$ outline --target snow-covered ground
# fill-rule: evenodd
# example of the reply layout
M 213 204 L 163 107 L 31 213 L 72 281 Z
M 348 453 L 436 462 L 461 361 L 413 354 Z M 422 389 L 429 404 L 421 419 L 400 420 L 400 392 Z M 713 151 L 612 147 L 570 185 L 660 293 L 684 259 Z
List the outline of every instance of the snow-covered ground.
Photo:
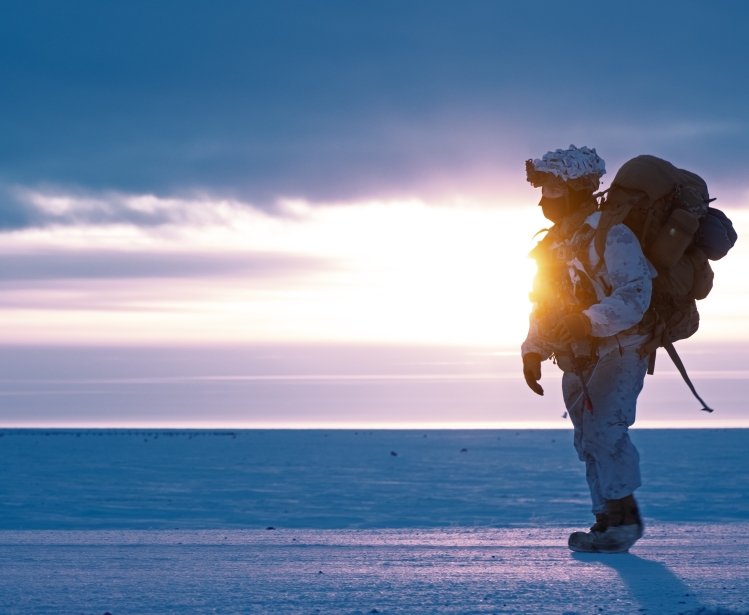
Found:
M 627 555 L 574 555 L 562 546 L 569 528 L 515 529 L 281 530 L 79 531 L 2 532 L 0 548 L 0 612 L 7 614 L 172 614 L 205 613 L 295 614 L 336 613 L 463 614 L 467 613 L 646 614 L 651 615 L 741 613 L 749 610 L 748 523 L 723 525 L 671 525 L 654 528 L 650 538 Z
M 243 528 L 315 528 L 528 527 L 588 524 L 590 504 L 582 467 L 572 447 L 570 430 L 480 431 L 236 431 L 0 430 L 3 469 L 0 475 L 0 529 L 108 529 Z M 644 485 L 638 495 L 646 519 L 656 522 L 749 521 L 749 430 L 633 430 L 633 438 L 640 450 Z
M 58 431 L 2 430 L 0 440 L 0 613 L 311 613 L 749 613 L 749 430 L 634 430 L 633 437 L 641 452 L 644 486 L 638 493 L 648 527 L 646 537 L 627 555 L 583 556 L 570 554 L 565 545 L 567 533 L 591 522 L 582 468 L 572 451 L 570 431 Z

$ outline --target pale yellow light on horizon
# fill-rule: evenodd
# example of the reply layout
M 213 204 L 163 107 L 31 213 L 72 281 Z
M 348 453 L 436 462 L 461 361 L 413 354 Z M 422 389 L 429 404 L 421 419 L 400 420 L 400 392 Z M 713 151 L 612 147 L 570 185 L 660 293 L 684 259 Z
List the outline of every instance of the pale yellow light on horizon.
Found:
M 269 277 L 242 275 L 191 278 L 83 279 L 46 281 L 35 287 L 33 281 L 5 289 L 0 330 L 1 343 L 143 344 L 148 343 L 248 343 L 260 341 L 361 342 L 480 345 L 516 348 L 525 336 L 529 306 L 527 298 L 534 267 L 527 254 L 534 242 L 532 236 L 545 222 L 531 197 L 524 206 L 464 201 L 459 205 L 432 206 L 420 201 L 374 201 L 335 205 L 312 205 L 299 200 L 285 203 L 285 215 L 270 215 L 239 203 L 166 199 L 164 208 L 183 212 L 181 223 L 149 231 L 123 225 L 103 227 L 60 227 L 9 235 L 0 252 L 75 251 L 117 250 L 125 254 L 147 249 L 151 254 L 232 253 L 250 261 L 256 253 L 290 255 L 311 262 L 306 270 Z M 741 239 L 749 225 L 746 211 L 730 212 L 739 233 L 739 243 L 725 259 L 715 264 L 717 285 L 712 295 L 700 304 L 703 320 L 700 338 L 735 339 L 749 307 L 749 285 L 743 273 L 749 254 Z M 161 205 L 157 197 L 147 197 L 148 210 L 158 211 Z M 136 196 L 132 208 L 143 208 L 144 197 Z M 75 202 L 62 197 L 67 209 L 75 209 Z
M 527 294 L 534 265 L 525 257 L 532 243 L 529 221 L 522 211 L 490 206 L 433 207 L 418 201 L 319 206 L 294 202 L 291 216 L 272 216 L 246 208 L 235 207 L 231 224 L 185 226 L 137 241 L 139 233 L 132 228 L 60 228 L 17 235 L 8 249 L 78 251 L 109 249 L 130 252 L 145 248 L 157 254 L 224 250 L 246 255 L 249 262 L 256 252 L 292 255 L 334 263 L 331 268 L 311 268 L 302 275 L 255 279 L 241 276 L 195 279 L 83 279 L 51 282 L 8 291 L 13 304 L 4 308 L 0 337 L 5 343 L 89 343 L 306 341 L 462 344 L 516 343 L 527 319 Z

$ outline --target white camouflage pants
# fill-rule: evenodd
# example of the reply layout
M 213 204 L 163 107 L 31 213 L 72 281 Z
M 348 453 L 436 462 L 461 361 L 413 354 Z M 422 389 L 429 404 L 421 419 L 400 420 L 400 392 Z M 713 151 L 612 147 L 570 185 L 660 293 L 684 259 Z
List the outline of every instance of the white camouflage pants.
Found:
M 583 392 L 579 377 L 571 372 L 564 372 L 562 384 L 565 405 L 574 426 L 574 445 L 580 459 L 586 466 L 586 476 L 592 498 L 592 508 L 594 515 L 605 511 L 605 500 L 622 498 L 633 493 L 641 484 L 638 453 L 630 439 L 628 429 L 635 421 L 637 397 L 642 389 L 648 361 L 647 357 L 640 358 L 637 349 L 632 347 L 610 352 L 600 359 L 596 365 L 583 373 L 593 407 L 592 412 L 584 409 Z

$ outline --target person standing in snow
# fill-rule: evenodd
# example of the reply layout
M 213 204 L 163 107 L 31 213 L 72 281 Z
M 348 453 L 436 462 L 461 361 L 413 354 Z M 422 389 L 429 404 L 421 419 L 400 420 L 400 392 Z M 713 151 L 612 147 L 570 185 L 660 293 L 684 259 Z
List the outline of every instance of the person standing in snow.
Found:
M 568 544 L 571 550 L 590 552 L 619 552 L 628 550 L 643 534 L 643 525 L 633 493 L 640 485 L 639 457 L 627 431 L 634 422 L 637 398 L 643 386 L 649 360 L 638 352 L 649 336 L 638 327 L 649 306 L 655 270 L 647 260 L 634 233 L 624 224 L 613 225 L 608 232 L 602 256 L 596 251 L 594 239 L 600 216 L 595 195 L 606 166 L 593 148 L 571 146 L 526 162 L 527 179 L 532 186 L 541 188 L 540 210 L 553 225 L 531 253 L 538 266 L 531 296 L 533 304 L 528 335 L 521 348 L 524 379 L 535 394 L 544 395 L 540 383 L 542 361 L 552 359 L 563 372 L 562 386 L 564 402 L 574 427 L 574 446 L 585 467 L 595 521 L 589 531 L 571 533 Z

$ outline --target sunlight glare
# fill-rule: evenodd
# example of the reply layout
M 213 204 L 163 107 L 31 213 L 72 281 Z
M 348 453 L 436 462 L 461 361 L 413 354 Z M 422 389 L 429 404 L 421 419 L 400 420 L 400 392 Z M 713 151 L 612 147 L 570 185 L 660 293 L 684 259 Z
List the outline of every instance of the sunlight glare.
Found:
M 3 249 L 9 253 L 90 254 L 95 258 L 98 250 L 114 251 L 126 260 L 129 252 L 146 249 L 157 260 L 160 254 L 231 254 L 247 260 L 248 271 L 208 277 L 83 278 L 63 280 L 33 280 L 10 287 L 0 337 L 8 342 L 35 337 L 49 341 L 79 340 L 102 341 L 357 341 L 395 343 L 518 345 L 524 337 L 529 307 L 527 297 L 534 265 L 526 255 L 534 243 L 531 239 L 540 222 L 536 208 L 476 203 L 433 206 L 420 201 L 376 201 L 330 205 L 297 201 L 282 203 L 280 216 L 232 201 L 180 200 L 143 196 L 116 196 L 129 210 L 164 216 L 180 211 L 174 222 L 151 228 L 118 223 L 97 226 L 63 225 L 25 231 L 9 237 Z M 310 264 L 292 270 L 256 274 L 251 265 L 260 256 L 273 254 Z M 76 214 L 75 197 L 47 195 L 45 203 L 65 203 L 66 213 Z M 89 209 L 98 199 L 86 198 L 80 206 Z

